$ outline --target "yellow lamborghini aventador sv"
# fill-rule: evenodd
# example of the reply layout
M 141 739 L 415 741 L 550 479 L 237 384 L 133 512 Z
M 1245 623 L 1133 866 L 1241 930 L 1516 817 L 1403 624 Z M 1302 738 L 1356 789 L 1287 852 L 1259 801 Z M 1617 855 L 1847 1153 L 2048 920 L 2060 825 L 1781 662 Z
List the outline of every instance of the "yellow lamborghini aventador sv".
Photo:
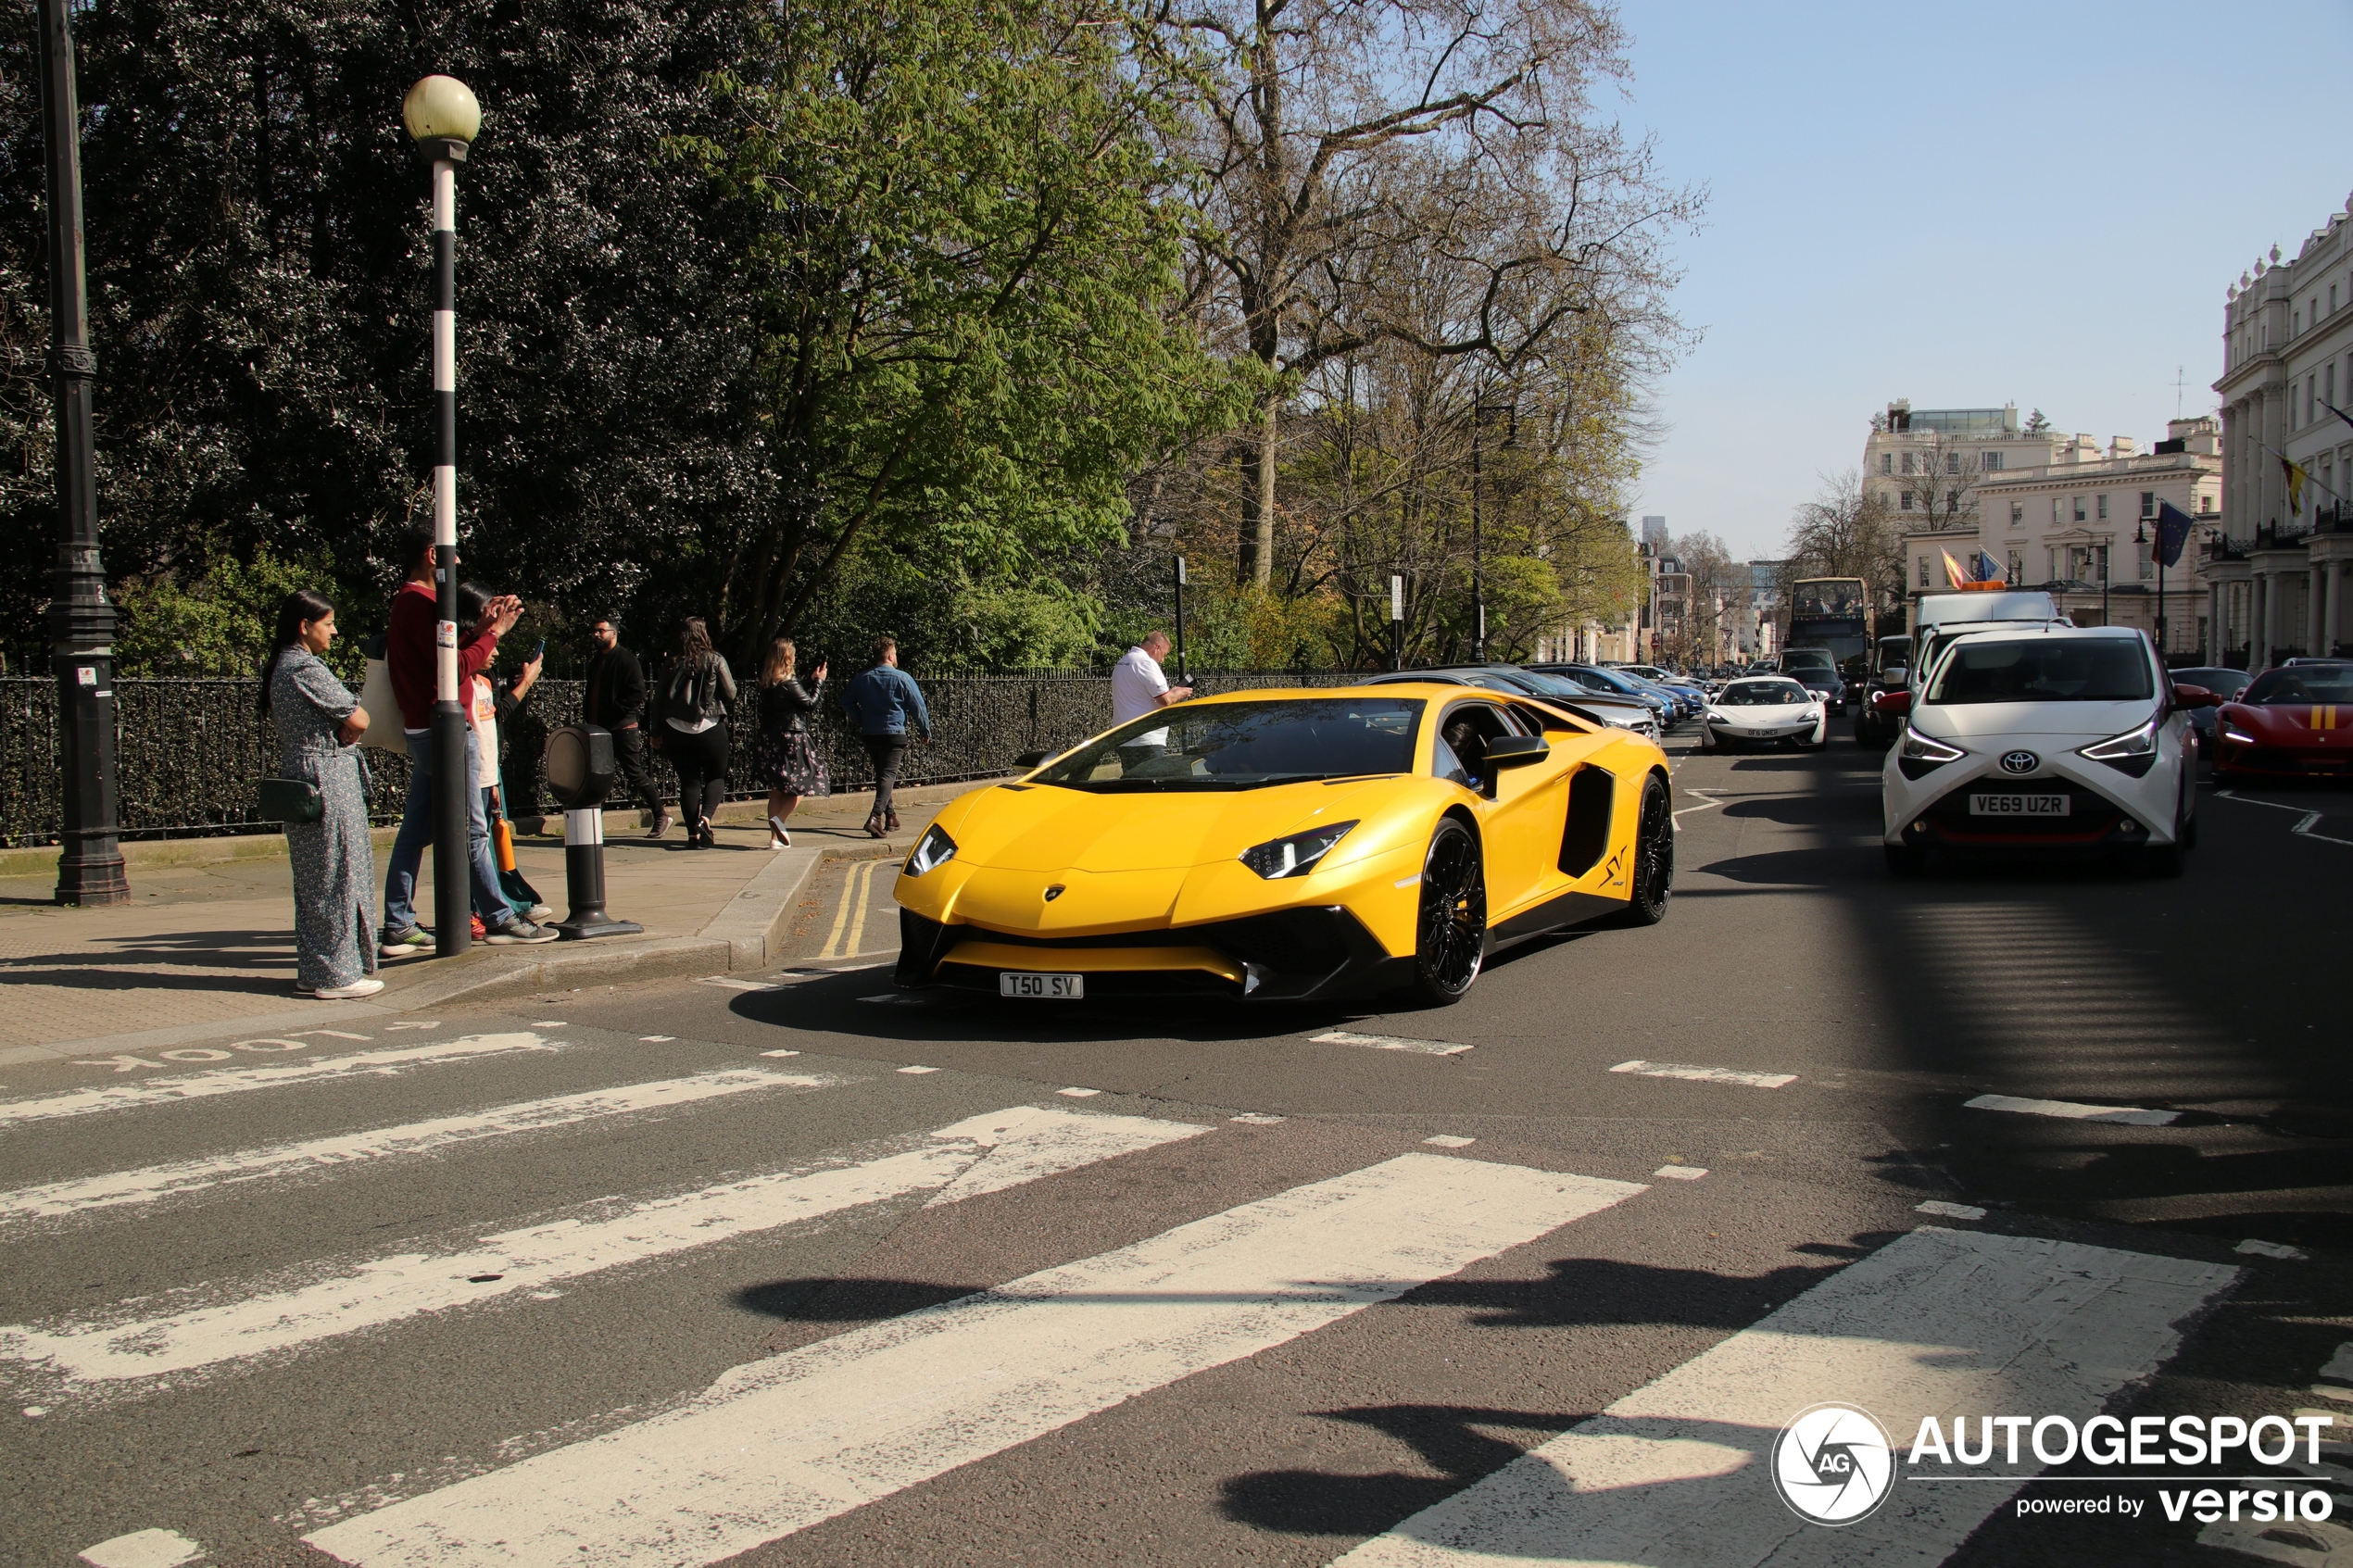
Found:
M 950 804 L 910 853 L 895 886 L 903 933 L 897 984 L 959 987 L 1016 997 L 1101 999 L 1207 995 L 1262 1000 L 1326 999 L 1406 991 L 1431 1004 L 1459 999 L 1497 942 L 1595 922 L 1649 925 L 1664 916 L 1673 871 L 1667 761 L 1657 746 L 1628 731 L 1592 724 L 1536 700 L 1454 685 L 1401 684 L 1358 688 L 1247 692 L 1176 705 L 1081 744 L 1018 780 L 978 789 Z

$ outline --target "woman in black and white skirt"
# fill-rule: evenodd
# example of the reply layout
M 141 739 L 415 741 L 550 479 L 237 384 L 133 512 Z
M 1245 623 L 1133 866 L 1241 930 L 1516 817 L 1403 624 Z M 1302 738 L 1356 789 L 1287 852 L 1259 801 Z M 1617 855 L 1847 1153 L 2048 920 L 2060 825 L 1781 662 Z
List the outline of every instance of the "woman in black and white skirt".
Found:
M 804 689 L 795 677 L 797 652 L 791 639 L 774 639 L 764 661 L 760 684 L 758 733 L 753 756 L 754 776 L 767 786 L 772 850 L 790 847 L 787 821 L 803 797 L 823 797 L 830 793 L 828 775 L 811 727 L 827 670 L 823 661 L 813 670 L 811 687 Z

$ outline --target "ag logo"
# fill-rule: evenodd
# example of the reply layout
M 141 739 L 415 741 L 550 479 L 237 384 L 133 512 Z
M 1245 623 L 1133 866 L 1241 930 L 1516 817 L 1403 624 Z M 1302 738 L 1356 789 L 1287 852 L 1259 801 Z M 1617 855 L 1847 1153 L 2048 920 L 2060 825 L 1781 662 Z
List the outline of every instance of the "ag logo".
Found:
M 2000 766 L 2007 772 L 2020 775 L 2033 772 L 2039 768 L 2040 759 L 2036 753 L 2020 748 L 2004 754 L 2000 759 Z
M 1856 1406 L 1830 1401 L 1804 1410 L 1788 1423 L 1774 1442 L 1771 1456 L 1773 1485 L 1786 1506 L 1809 1522 L 1833 1527 L 1854 1524 L 1874 1512 L 1891 1492 L 1894 1471 L 1893 1446 L 1877 1419 Z

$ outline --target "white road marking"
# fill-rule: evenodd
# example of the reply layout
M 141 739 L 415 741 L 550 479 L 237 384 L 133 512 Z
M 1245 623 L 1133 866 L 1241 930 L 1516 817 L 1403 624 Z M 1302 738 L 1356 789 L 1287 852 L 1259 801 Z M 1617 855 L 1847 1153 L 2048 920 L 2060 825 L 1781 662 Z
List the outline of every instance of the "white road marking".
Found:
M 93 1545 L 78 1554 L 78 1560 L 93 1568 L 179 1568 L 206 1555 L 201 1544 L 177 1532 L 152 1527 Z
M 896 1070 L 898 1073 L 915 1075 L 933 1073 L 942 1070 L 936 1067 L 921 1065 L 908 1065 Z
M 510 1033 L 472 1036 L 426 1046 L 376 1050 L 276 1065 L 147 1079 L 134 1084 L 84 1089 L 32 1099 L 0 1103 L 0 1125 L 200 1098 L 284 1085 L 364 1076 L 395 1074 L 418 1066 L 472 1059 L 521 1050 L 561 1049 L 568 1042 L 544 1040 L 534 1033 Z
M 1777 1088 L 1795 1080 L 1796 1074 L 1763 1073 L 1705 1066 L 1645 1061 L 1637 1060 L 1617 1064 L 1608 1070 L 1614 1073 L 1705 1082 L 1731 1084 L 1768 1089 Z
M 2340 1344 L 2329 1361 L 2321 1367 L 2317 1375 L 2325 1378 L 2334 1378 L 2353 1385 L 2353 1340 Z
M 567 1021 L 554 1020 L 533 1021 L 532 1027 L 536 1028 L 565 1027 L 569 1026 Z
M 2124 1107 L 2111 1107 L 1991 1094 L 1979 1096 L 1965 1102 L 1967 1108 L 2106 1123 L 2142 1125 L 2165 1125 L 2177 1120 L 2181 1112 Z
M 2314 831 L 2325 813 L 2311 810 L 2304 807 L 2252 798 L 2226 790 L 2217 790 L 2215 797 L 2300 813 L 2299 822 L 2289 830 L 2291 834 L 2343 845 L 2353 845 L 2353 840 Z
M 1469 1045 L 1419 1039 L 1365 1035 L 1344 1031 L 1335 1030 L 1311 1036 L 1311 1042 L 1444 1056 L 1462 1053 L 1473 1049 Z
M 2312 1395 L 2353 1403 L 2353 1387 L 2322 1384 L 2310 1385 L 2308 1390 Z
M 1234 1115 L 1227 1120 L 1233 1123 L 1252 1125 L 1269 1125 L 1277 1124 L 1287 1121 L 1285 1117 L 1262 1113 L 1246 1112 Z
M 1705 1562 L 1718 1568 L 1750 1568 L 1770 1562 L 1939 1563 L 2028 1479 L 1961 1486 L 1914 1484 L 1906 1466 L 1894 1504 L 1828 1537 L 1779 1503 L 1769 1479 L 1771 1442 L 1796 1411 L 1830 1397 L 1871 1411 L 1906 1451 L 1923 1416 L 2011 1410 L 2089 1419 L 2120 1388 L 2153 1373 L 2179 1349 L 2178 1324 L 2233 1284 L 2238 1269 L 2070 1243 L 1930 1227 L 1913 1232 L 1830 1277 L 1749 1327 L 1574 1428 L 1337 1560 L 1350 1568 L 1561 1568 L 1564 1563 Z
M 1915 1206 L 1916 1211 L 1932 1216 L 1969 1221 L 1982 1220 L 1988 1211 L 1981 1207 L 1942 1200 L 1928 1200 Z
M 675 1036 L 665 1035 L 652 1035 L 639 1037 L 640 1043 L 665 1043 L 674 1040 Z
M 1691 1181 L 1700 1179 L 1708 1173 L 1708 1169 L 1680 1165 L 1667 1165 L 1657 1169 L 1653 1174 L 1656 1177 L 1681 1181 Z
M 1680 825 L 1680 817 L 1686 813 L 1701 811 L 1724 805 L 1724 801 L 1717 797 L 1729 792 L 1724 790 L 1691 788 L 1687 787 L 1683 792 L 1701 800 L 1700 805 L 1684 808 L 1670 814 L 1670 820 Z
M 699 983 L 740 991 L 760 992 L 778 990 L 786 987 L 775 983 L 749 981 L 724 975 L 700 977 Z
M 1076 1086 L 1068 1086 L 1056 1091 L 1059 1095 L 1071 1098 L 1090 1098 L 1100 1095 L 1102 1091 L 1095 1088 Z
M 439 1027 L 438 1021 L 400 1021 L 387 1023 L 382 1026 L 388 1031 L 409 1031 L 426 1030 Z
M 1427 1145 L 1453 1148 L 1466 1148 L 1478 1140 L 1474 1137 L 1451 1135 L 1434 1135 L 1420 1141 Z
M 507 1104 L 481 1111 L 63 1181 L 0 1193 L 0 1223 L 62 1217 L 101 1209 L 146 1204 L 235 1184 L 346 1166 L 372 1159 L 420 1153 L 451 1145 L 547 1129 L 600 1117 L 635 1113 L 763 1089 L 830 1087 L 856 1080 L 746 1068 L 709 1072 L 686 1077 Z
M 758 1053 L 764 1058 L 787 1058 L 799 1056 L 802 1053 L 797 1049 L 775 1049 Z
M 201 1303 L 162 1315 L 127 1318 L 120 1310 L 0 1331 L 0 1359 L 18 1361 L 68 1386 L 156 1376 L 261 1356 L 772 1230 L 871 1204 L 932 1192 L 941 1203 L 957 1200 L 1209 1131 L 1197 1124 L 1020 1105 L 886 1144 L 882 1152 L 725 1183 L 623 1206 L 588 1204 L 537 1223 L 455 1247 L 379 1258 L 305 1284 L 237 1297 L 201 1288 L 179 1294 Z M 124 1306 L 153 1308 L 155 1298 L 138 1298 Z
M 2309 1261 L 2309 1254 L 2295 1247 L 2256 1238 L 2246 1238 L 2238 1243 L 2233 1250 L 2240 1254 L 2288 1261 Z
M 593 1563 L 601 1568 L 713 1563 L 1062 1428 L 1125 1400 L 1292 1340 L 1642 1191 L 1629 1184 L 1413 1153 L 1190 1223 L 1140 1243 L 735 1369 L 677 1411 L 318 1530 L 304 1540 L 341 1561 L 369 1568 L 450 1568 L 457 1563 Z

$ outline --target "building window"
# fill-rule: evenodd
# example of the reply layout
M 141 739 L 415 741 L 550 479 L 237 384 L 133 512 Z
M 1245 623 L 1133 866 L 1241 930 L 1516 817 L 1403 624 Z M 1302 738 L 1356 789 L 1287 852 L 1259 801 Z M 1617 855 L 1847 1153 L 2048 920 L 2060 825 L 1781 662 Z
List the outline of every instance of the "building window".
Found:
M 2308 374 L 2306 393 L 2305 423 L 2309 425 L 2314 420 L 2317 383 L 2317 376 Z
M 2010 508 L 2010 519 L 2013 525 L 2022 525 L 2024 508 L 2022 503 L 2013 502 Z
M 1910 490 L 1905 490 L 1900 493 L 1900 509 L 1908 512 L 1914 509 L 1914 492 Z
M 1909 451 L 1906 451 L 1902 455 L 1901 472 L 1908 476 L 1914 472 L 1915 454 Z
M 1960 493 L 1958 489 L 1948 488 L 1946 495 L 1946 508 L 1948 516 L 1957 515 L 1959 509 L 1959 502 Z
M 2156 492 L 2142 492 L 2141 495 L 2140 517 L 2145 520 L 2155 519 L 2158 515 L 2158 504 Z
M 2334 314 L 2338 305 L 2338 290 L 2336 284 L 2333 283 L 2329 286 L 2328 298 L 2328 309 L 2331 315 Z
M 2009 583 L 2015 585 L 2020 582 L 2023 573 L 2022 556 L 2020 551 L 2014 549 L 2007 552 L 2007 577 Z
M 2105 492 L 2096 496 L 2096 515 L 2099 521 L 2106 521 L 2108 516 L 2108 496 Z
M 2209 493 L 2201 495 L 2198 499 L 2198 503 L 2201 513 L 2211 513 L 2214 509 L 2215 497 Z
M 1918 558 L 1918 577 L 1919 586 L 1923 589 L 1930 587 L 1930 566 L 1926 556 Z
M 2072 521 L 2079 523 L 2086 521 L 2086 510 L 2085 498 L 2080 495 L 2072 498 Z
M 1992 451 L 1983 455 L 1982 467 L 1988 471 L 2000 471 L 2004 465 L 2004 454 L 1999 451 Z
M 1894 453 L 1881 452 L 1881 471 L 1883 475 L 1892 474 L 1894 470 Z
M 1957 452 L 1948 452 L 1945 456 L 1945 465 L 1944 471 L 1949 475 L 1961 472 L 1961 460 L 1960 454 Z
M 2061 514 L 2061 499 L 2055 495 L 2051 501 L 2051 520 L 2053 524 L 2057 524 L 2062 521 Z
M 2334 363 L 2333 359 L 2322 370 L 2322 396 L 2324 404 L 2333 405 L 2337 401 Z

